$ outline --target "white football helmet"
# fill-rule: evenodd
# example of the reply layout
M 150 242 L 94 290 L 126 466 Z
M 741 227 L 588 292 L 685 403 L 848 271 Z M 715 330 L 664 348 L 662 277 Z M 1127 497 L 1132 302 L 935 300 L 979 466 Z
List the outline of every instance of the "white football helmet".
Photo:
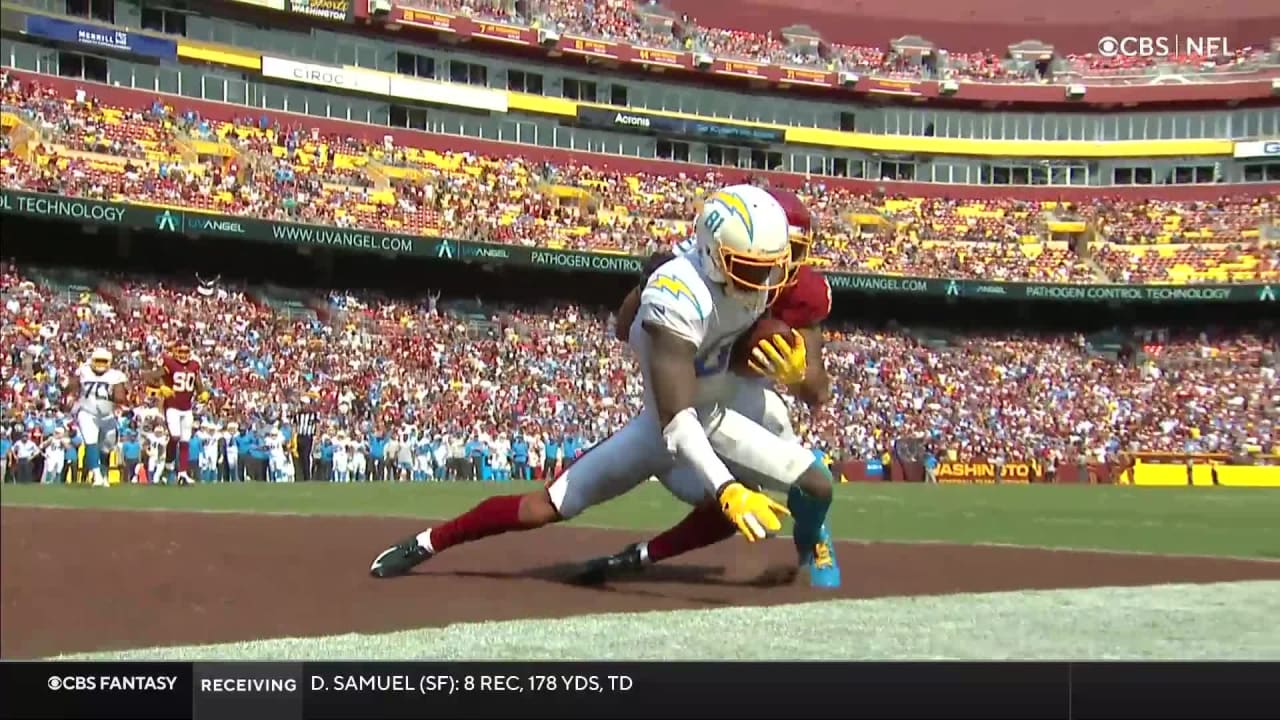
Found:
M 696 220 L 696 253 L 705 276 L 712 282 L 723 285 L 726 293 L 747 305 L 770 302 L 787 280 L 787 271 L 791 253 L 789 224 L 785 210 L 766 190 L 752 185 L 736 185 L 724 188 L 707 197 Z
M 110 368 L 113 358 L 112 354 L 109 350 L 99 347 L 94 350 L 90 357 L 90 366 L 93 371 L 100 375 L 104 373 Z

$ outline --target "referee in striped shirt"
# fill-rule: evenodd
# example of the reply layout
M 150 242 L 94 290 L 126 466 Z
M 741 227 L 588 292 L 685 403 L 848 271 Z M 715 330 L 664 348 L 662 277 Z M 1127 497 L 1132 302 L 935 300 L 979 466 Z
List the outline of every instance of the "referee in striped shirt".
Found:
M 294 430 L 296 434 L 296 461 L 298 468 L 297 476 L 303 481 L 310 481 L 312 473 L 312 452 L 314 436 L 319 422 L 318 416 L 315 412 L 308 409 L 304 409 L 296 415 L 294 423 Z

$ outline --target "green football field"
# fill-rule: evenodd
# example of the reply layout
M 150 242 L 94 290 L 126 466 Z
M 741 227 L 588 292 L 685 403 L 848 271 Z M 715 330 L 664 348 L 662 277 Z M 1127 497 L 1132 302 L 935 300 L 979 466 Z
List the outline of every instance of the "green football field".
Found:
M 66 656 L 79 658 L 142 659 L 612 659 L 617 660 L 766 659 L 1280 659 L 1280 581 L 1253 581 L 1003 592 L 829 600 L 771 607 L 720 607 L 696 610 L 587 614 L 563 619 L 472 622 L 387 633 L 263 638 L 215 645 L 153 647 Z M 931 486 L 908 484 L 849 484 L 839 486 L 830 518 L 835 535 L 850 540 L 1012 545 L 1159 554 L 1280 560 L 1280 491 L 1264 489 L 1079 486 Z M 519 482 L 507 484 L 232 484 L 189 487 L 121 486 L 109 488 L 5 485 L 0 495 L 3 505 L 131 510 L 446 518 L 466 509 L 490 493 L 528 491 L 537 485 Z M 657 530 L 674 522 L 688 510 L 654 482 L 618 500 L 592 510 L 573 525 L 634 530 Z
M 1148 488 L 1062 485 L 982 486 L 850 483 L 838 486 L 831 518 L 832 530 L 841 539 L 981 543 L 1177 554 L 1280 558 L 1280 492 L 1270 489 L 1216 488 Z M 0 498 L 4 504 L 95 508 L 400 516 L 446 518 L 465 510 L 490 493 L 526 491 L 537 486 L 531 483 L 343 484 L 219 484 L 189 487 L 116 486 L 106 490 L 75 486 L 4 486 Z M 628 495 L 588 512 L 574 524 L 623 529 L 660 529 L 680 518 L 687 509 L 654 482 Z

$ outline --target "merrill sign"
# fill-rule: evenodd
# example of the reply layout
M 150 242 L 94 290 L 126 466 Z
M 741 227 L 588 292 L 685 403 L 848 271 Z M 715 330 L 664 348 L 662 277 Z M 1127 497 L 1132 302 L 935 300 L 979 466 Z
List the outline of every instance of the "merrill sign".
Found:
M 129 49 L 130 45 L 128 33 L 121 31 L 100 31 L 89 29 L 78 29 L 77 34 L 77 40 L 82 43 L 118 49 Z

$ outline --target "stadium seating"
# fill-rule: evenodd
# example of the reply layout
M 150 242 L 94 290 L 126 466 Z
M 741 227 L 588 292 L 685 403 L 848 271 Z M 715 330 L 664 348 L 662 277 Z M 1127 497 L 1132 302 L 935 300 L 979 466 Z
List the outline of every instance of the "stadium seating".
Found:
M 670 24 L 648 22 L 641 10 L 647 3 L 624 0 L 596 0 L 592 2 L 550 0 L 532 5 L 535 10 L 525 17 L 512 9 L 515 5 L 489 0 L 404 0 L 399 4 L 521 25 L 553 26 L 563 33 L 630 42 L 658 48 L 695 49 L 718 56 L 796 66 L 810 66 L 895 78 L 921 78 L 930 72 L 926 66 L 886 49 L 827 41 L 820 52 L 810 45 L 793 46 L 781 37 L 736 29 L 704 27 L 695 16 L 686 18 L 691 30 L 678 37 Z M 1240 47 L 1223 56 L 1104 56 L 1097 54 L 1074 54 L 1063 57 L 1047 79 L 1039 76 L 1032 64 L 1012 62 L 993 50 L 949 53 L 940 74 L 950 78 L 988 82 L 1074 82 L 1084 79 L 1129 81 L 1156 72 L 1158 68 L 1210 82 L 1214 77 L 1257 70 L 1265 64 L 1277 65 L 1276 54 L 1267 48 Z M 1009 38 L 1011 43 L 1025 38 Z
M 252 118 L 212 124 L 179 107 L 119 108 L 98 105 L 89 98 L 60 98 L 33 85 L 4 81 L 4 105 L 39 138 L 22 149 L 5 146 L 0 162 L 7 186 L 69 195 L 178 205 L 228 213 L 419 234 L 452 235 L 494 242 L 647 254 L 684 235 L 702 197 L 724 181 L 713 169 L 675 175 L 624 172 L 583 162 L 554 166 L 513 157 L 487 157 L 370 142 L 351 135 L 327 137 L 307 128 L 274 126 Z M 1102 199 L 1065 208 L 1053 202 L 917 198 L 861 193 L 838 187 L 812 186 L 801 193 L 819 214 L 817 256 L 824 267 L 854 271 L 1013 280 L 1196 282 L 1278 278 L 1275 250 L 1257 243 L 1258 226 L 1276 222 L 1280 201 L 1227 196 L 1186 203 Z M 1078 257 L 1062 242 L 1050 242 L 1045 227 L 1062 211 L 1096 229 L 1093 258 Z
M 323 415 L 328 433 L 362 435 L 376 427 L 399 432 L 410 425 L 430 434 L 501 433 L 516 429 L 535 437 L 566 431 L 599 440 L 630 417 L 639 403 L 634 360 L 622 343 L 612 339 L 612 318 L 606 309 L 561 305 L 541 307 L 455 306 L 428 296 L 410 300 L 318 290 L 308 302 L 316 312 L 289 313 L 267 301 L 261 290 L 167 278 L 116 277 L 5 266 L 0 274 L 0 338 L 13 355 L 4 366 L 1 427 L 19 420 L 31 428 L 56 404 L 61 380 L 96 346 L 113 347 L 120 366 L 132 377 L 162 350 L 161 339 L 192 330 L 213 396 L 200 412 L 222 428 L 234 421 L 244 428 L 295 412 L 305 403 Z M 1100 457 L 1136 446 L 1148 451 L 1229 451 L 1242 442 L 1269 448 L 1280 442 L 1275 410 L 1280 384 L 1268 359 L 1280 351 L 1280 335 L 1169 336 L 1155 331 L 1137 336 L 1147 361 L 1128 365 L 1094 352 L 1079 336 L 934 334 L 934 344 L 921 344 L 918 333 L 839 327 L 830 332 L 827 357 L 834 384 L 833 403 L 813 415 L 797 406 L 798 430 L 806 440 L 853 458 L 879 458 L 892 438 L 912 433 L 939 438 L 939 445 L 961 457 L 1003 454 L 1010 459 Z M 142 400 L 137 411 L 144 431 L 159 421 L 152 401 Z

